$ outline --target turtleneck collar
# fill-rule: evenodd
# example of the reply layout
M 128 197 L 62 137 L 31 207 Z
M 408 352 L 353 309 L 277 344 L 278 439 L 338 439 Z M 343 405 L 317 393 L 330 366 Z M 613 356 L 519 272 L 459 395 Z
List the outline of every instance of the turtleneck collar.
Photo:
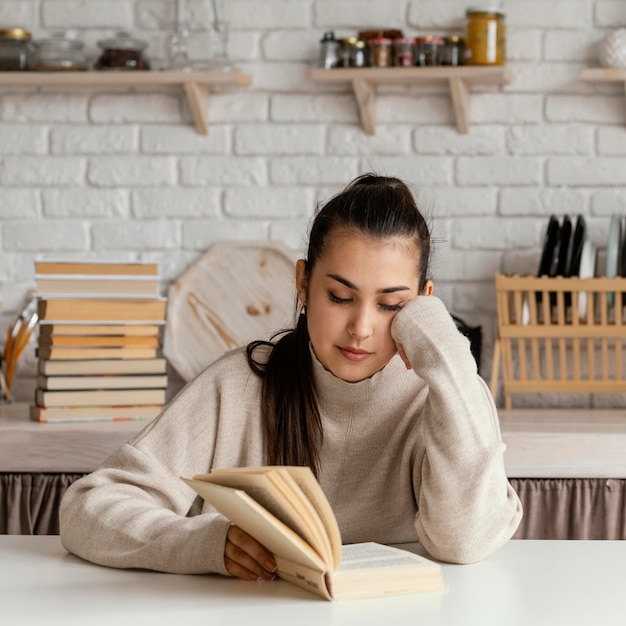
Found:
M 342 380 L 327 370 L 317 358 L 311 346 L 309 346 L 313 367 L 313 373 L 320 409 L 329 416 L 340 416 L 349 407 L 350 412 L 361 411 L 369 413 L 376 409 L 376 405 L 389 405 L 389 397 L 395 397 L 399 399 L 413 387 L 417 381 L 414 373 L 407 370 L 402 360 L 397 354 L 388 362 L 386 366 L 367 379 L 353 383 Z

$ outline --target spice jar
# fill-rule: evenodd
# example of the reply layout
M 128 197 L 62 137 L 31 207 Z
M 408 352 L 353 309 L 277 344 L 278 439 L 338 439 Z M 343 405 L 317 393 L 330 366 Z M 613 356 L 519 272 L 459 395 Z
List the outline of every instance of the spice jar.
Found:
M 363 67 L 368 65 L 367 51 L 364 41 L 356 37 L 347 37 L 340 40 L 340 58 L 339 67 Z
M 334 31 L 326 31 L 320 42 L 320 54 L 318 62 L 318 67 L 326 69 L 336 68 L 340 62 L 340 53 L 339 55 L 340 42 L 335 39 Z
M 96 43 L 104 50 L 94 66 L 95 70 L 150 70 L 150 65 L 147 59 L 143 56 L 143 52 L 147 46 L 147 43 L 131 37 L 129 33 L 121 32 L 116 34 L 113 38 L 99 41 Z
M 28 69 L 36 71 L 75 71 L 86 70 L 86 62 L 83 50 L 84 46 L 84 42 L 67 37 L 64 33 L 55 33 L 49 39 L 34 40 L 33 45 L 34 49 L 28 63 Z
M 0 71 L 22 71 L 27 69 L 28 58 L 31 50 L 31 33 L 21 28 L 0 29 Z
M 463 65 L 465 61 L 465 43 L 463 37 L 456 35 L 444 37 L 444 44 L 440 56 L 440 65 L 453 66 Z
M 403 37 L 405 38 L 398 38 L 394 40 L 394 65 L 402 67 L 410 67 L 415 65 L 415 39 L 413 38 Z
M 482 6 L 468 8 L 466 12 L 467 19 L 466 28 L 466 63 L 476 65 L 502 65 L 505 61 L 505 49 L 506 45 L 505 32 L 505 12 L 498 7 Z
M 377 67 L 388 67 L 393 65 L 392 40 L 388 38 L 380 37 L 369 39 L 369 46 L 372 66 Z
M 416 38 L 416 65 L 421 66 L 435 66 L 440 64 L 440 60 L 441 50 L 444 44 L 444 40 L 440 37 L 428 36 Z

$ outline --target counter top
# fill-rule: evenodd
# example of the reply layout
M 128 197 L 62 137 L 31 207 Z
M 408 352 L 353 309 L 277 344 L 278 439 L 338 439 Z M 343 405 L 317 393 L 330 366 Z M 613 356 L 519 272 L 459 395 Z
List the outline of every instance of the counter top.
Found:
M 626 478 L 626 410 L 590 409 L 515 409 L 500 412 L 502 437 L 507 446 L 505 461 L 508 476 L 512 478 Z M 0 403 L 0 472 L 91 472 L 111 453 L 141 430 L 149 422 L 143 421 L 42 424 L 28 420 L 28 403 Z
M 626 567 L 626 541 L 510 541 L 484 561 L 469 565 L 443 564 L 443 578 L 448 588 L 445 592 L 414 594 L 357 600 L 325 601 L 287 582 L 257 583 L 213 575 L 186 576 L 137 570 L 122 570 L 93 565 L 65 552 L 57 536 L 0 536 L 0 585 L 4 616 L 23 626 L 105 626 L 170 625 L 176 623 L 320 626 L 386 625 L 455 626 L 586 626 L 593 624 L 620 626 L 626 623 L 626 605 L 623 599 L 624 574 Z

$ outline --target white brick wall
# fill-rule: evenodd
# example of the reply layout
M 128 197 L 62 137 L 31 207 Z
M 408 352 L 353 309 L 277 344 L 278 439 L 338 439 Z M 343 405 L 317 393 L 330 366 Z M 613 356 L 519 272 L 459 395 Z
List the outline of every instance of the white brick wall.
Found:
M 377 135 L 364 136 L 353 96 L 346 87 L 320 87 L 307 80 L 307 69 L 316 62 L 322 32 L 333 28 L 340 37 L 381 25 L 403 29 L 408 35 L 462 31 L 467 0 L 219 0 L 232 26 L 227 50 L 236 64 L 254 78 L 250 87 L 211 93 L 208 136 L 197 135 L 183 94 L 177 88 L 0 88 L 0 267 L 0 339 L 33 284 L 33 258 L 39 254 L 85 257 L 151 258 L 161 261 L 165 287 L 206 248 L 219 239 L 273 239 L 302 250 L 313 209 L 357 174 L 371 170 L 403 177 L 411 184 L 432 225 L 435 242 L 432 270 L 437 292 L 451 309 L 484 329 L 484 375 L 488 377 L 496 322 L 492 275 L 497 271 L 535 272 L 547 216 L 580 213 L 586 216 L 591 236 L 602 250 L 611 213 L 626 214 L 626 110 L 623 85 L 587 85 L 578 79 L 581 69 L 596 64 L 597 44 L 607 32 L 626 25 L 626 3 L 622 0 L 505 0 L 508 62 L 514 80 L 503 88 L 476 88 L 470 96 L 470 133 L 457 134 L 449 94 L 442 87 L 382 89 L 376 102 Z M 91 59 L 99 54 L 96 41 L 122 28 L 146 39 L 154 63 L 162 62 L 175 11 L 172 0 L 6 0 L 0 3 L 0 24 L 28 27 L 37 37 L 69 27 L 85 40 Z M 190 47 L 193 58 L 203 59 L 212 9 L 209 0 L 188 0 L 192 29 Z

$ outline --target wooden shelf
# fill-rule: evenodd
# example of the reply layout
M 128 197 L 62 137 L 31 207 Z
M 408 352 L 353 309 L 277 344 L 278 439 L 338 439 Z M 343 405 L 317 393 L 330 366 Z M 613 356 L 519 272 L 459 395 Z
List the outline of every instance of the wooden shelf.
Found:
M 589 68 L 583 69 L 580 76 L 581 80 L 589 82 L 621 82 L 626 83 L 626 69 L 610 68 L 600 67 L 602 68 Z
M 464 134 L 469 132 L 469 93 L 471 85 L 504 85 L 511 81 L 510 71 L 504 66 L 444 66 L 436 67 L 351 68 L 317 69 L 309 69 L 309 79 L 321 84 L 351 84 L 357 102 L 364 131 L 367 135 L 375 135 L 375 88 L 379 85 L 413 85 L 447 83 L 450 90 L 458 132 Z
M 587 68 L 582 71 L 580 77 L 582 81 L 597 83 L 621 83 L 625 89 L 625 96 L 626 94 L 626 69 L 599 67 L 601 68 Z
M 19 72 L 0 72 L 0 86 L 30 86 L 34 87 L 59 86 L 93 87 L 112 86 L 144 87 L 173 85 L 183 87 L 192 113 L 197 131 L 201 134 L 208 134 L 208 109 L 210 89 L 215 87 L 246 86 L 251 83 L 251 76 L 240 72 L 227 72 L 215 70 L 211 71 L 180 72 L 176 71 L 88 71 L 37 72 L 33 71 Z

